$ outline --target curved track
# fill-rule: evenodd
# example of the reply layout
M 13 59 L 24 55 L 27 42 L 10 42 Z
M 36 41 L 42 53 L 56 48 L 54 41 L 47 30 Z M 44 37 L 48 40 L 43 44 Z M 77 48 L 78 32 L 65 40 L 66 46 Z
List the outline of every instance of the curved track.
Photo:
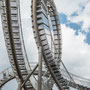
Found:
M 48 25 L 45 25 L 47 24 L 43 22 L 42 14 L 45 18 L 46 20 L 47 18 L 47 12 L 44 12 L 47 10 L 41 10 L 43 9 L 42 7 L 46 8 L 45 7 L 45 4 L 48 3 L 44 1 L 47 1 L 51 3 L 53 5 L 55 4 L 52 2 L 50 2 L 52 0 L 41 0 L 43 1 L 39 0 L 33 0 L 32 5 L 33 5 L 32 8 L 32 14 L 33 12 L 32 16 L 33 24 L 34 34 L 37 42 L 36 43 L 38 42 L 40 47 L 41 45 L 42 47 L 42 49 L 43 57 L 50 72 L 55 82 L 59 88 L 60 90 L 69 89 L 67 81 L 64 79 L 59 70 L 57 66 L 58 65 L 56 65 L 50 50 L 48 44 L 45 32 L 45 30 L 44 26 L 46 26 L 48 29 Z M 52 10 L 53 14 L 52 12 L 53 16 L 51 17 L 55 18 L 53 20 L 55 24 L 52 26 L 55 27 L 54 32 L 55 30 L 56 35 L 55 33 L 56 40 L 60 41 L 58 40 L 60 40 L 60 33 L 59 24 L 57 20 L 58 20 L 58 19 L 55 6 L 49 6 L 51 7 L 49 8 L 53 8 L 53 12 Z M 58 42 L 57 43 L 57 49 L 59 49 L 60 42 Z
M 15 75 L 13 73 L 11 68 L 10 67 L 4 70 L 0 73 L 0 88 L 2 88 L 6 83 L 15 78 Z
M 26 78 L 28 74 L 25 63 L 23 54 L 22 49 L 22 45 L 20 36 L 20 32 L 21 26 L 20 28 L 20 23 L 19 19 L 20 21 L 19 8 L 19 0 L 2 0 L 2 22 L 4 34 L 6 43 L 7 50 L 9 55 L 11 65 L 15 74 L 16 74 L 17 77 L 18 75 L 17 79 L 19 78 L 21 82 L 22 83 Z M 24 89 L 27 90 L 34 90 L 34 89 L 29 79 L 28 82 L 25 84 Z
M 83 88 L 83 90 L 90 90 L 90 86 L 89 88 L 87 88 L 90 84 L 90 80 L 79 76 L 75 75 L 71 73 L 70 74 L 74 79 L 75 82 L 76 80 L 77 85 L 76 85 L 71 81 L 70 81 L 68 77 L 68 82 L 72 82 L 68 84 L 70 85 L 68 86 L 74 87 L 72 88 L 77 88 L 75 86 L 77 86 Z M 13 73 L 11 68 L 10 67 L 4 70 L 0 73 L 0 88 L 2 88 L 6 83 L 15 78 L 15 75 Z M 62 74 L 64 77 L 65 78 L 67 78 L 66 74 L 64 73 L 67 73 L 63 70 L 61 70 Z M 36 71 L 35 70 L 34 75 L 38 75 L 38 71 Z M 4 71 L 6 74 L 6 75 L 4 78 L 3 75 Z M 47 74 L 46 76 L 48 76 Z M 44 75 L 44 72 L 43 73 Z
M 46 66 L 48 69 L 50 73 L 50 74 L 55 82 L 59 89 L 60 90 L 68 90 L 70 86 L 71 87 L 76 88 L 80 90 L 90 90 L 90 88 L 83 86 L 79 84 L 76 84 L 72 77 L 72 76 L 67 70 L 61 59 L 61 32 L 59 20 L 57 11 L 54 3 L 53 0 L 32 0 L 32 14 L 33 30 L 36 43 L 38 48 L 41 47 L 43 58 L 45 62 Z M 20 34 L 21 28 L 19 5 L 19 0 L 2 0 L 2 16 L 1 14 L 2 19 L 2 23 L 4 34 L 6 45 L 8 53 L 10 60 L 11 65 L 15 76 L 18 81 L 19 78 L 22 84 L 26 78 L 28 74 L 28 71 L 26 67 L 22 44 L 23 44 L 21 38 Z M 52 24 L 53 32 L 53 37 L 51 36 L 52 41 L 54 45 L 55 46 L 53 46 L 55 50 L 53 55 L 50 47 L 48 39 L 47 40 L 46 30 L 47 28 L 47 31 L 50 31 L 50 24 Z M 32 84 L 30 80 L 28 80 L 26 84 L 23 86 L 24 90 L 35 90 L 35 89 Z M 60 69 L 62 65 L 65 71 L 66 75 L 67 76 L 64 76 Z M 1 85 L 3 85 L 8 81 L 11 79 L 15 78 L 10 76 L 10 77 L 1 83 L 4 83 Z M 50 17 L 51 23 L 49 23 L 49 19 Z M 52 33 L 51 31 L 50 33 Z M 49 15 L 49 18 L 48 17 Z
M 69 89 L 69 86 L 79 89 L 88 90 L 88 88 L 86 87 L 80 86 L 76 84 L 75 83 L 74 81 L 68 72 L 62 61 L 59 59 L 61 59 L 60 57 L 56 57 L 61 63 L 61 65 L 62 63 L 67 73 L 72 80 L 71 82 L 68 82 L 68 80 L 64 78 L 59 69 L 57 63 L 56 65 L 56 60 L 57 59 L 53 58 L 53 56 L 50 49 L 49 43 L 46 36 L 46 29 L 49 30 L 50 26 L 48 26 L 48 14 L 47 16 L 48 12 L 47 11 L 49 7 L 49 12 L 51 16 L 50 16 L 52 24 L 54 35 L 54 39 L 55 43 L 54 41 L 55 48 L 57 51 L 56 56 L 58 55 L 61 56 L 61 40 L 60 33 L 61 35 L 60 31 L 59 20 L 56 8 L 54 4 L 53 0 L 32 0 L 32 14 L 33 30 L 36 42 L 38 47 L 42 47 L 42 51 L 43 57 L 48 68 L 52 77 L 53 77 L 53 79 L 57 85 L 60 90 L 64 90 Z
M 8 82 L 15 78 L 15 76 L 13 76 L 9 75 L 9 76 L 1 80 L 0 81 L 0 88 L 2 88 L 2 86 L 3 86 Z

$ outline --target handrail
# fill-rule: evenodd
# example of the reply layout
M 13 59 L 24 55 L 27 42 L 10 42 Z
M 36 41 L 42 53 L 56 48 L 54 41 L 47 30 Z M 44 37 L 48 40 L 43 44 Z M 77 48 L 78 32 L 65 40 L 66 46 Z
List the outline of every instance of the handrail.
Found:
M 76 75 L 71 73 L 70 71 L 69 74 L 74 78 L 75 81 L 76 81 L 75 78 L 76 78 L 78 81 L 86 83 L 86 84 L 90 84 L 90 79 L 87 79 L 87 78 Z M 0 75 L 3 74 L 3 71 L 5 71 L 8 72 L 8 70 L 10 70 L 11 69 L 11 67 L 8 67 L 8 68 L 4 69 L 2 72 L 0 72 Z M 29 63 L 32 63 L 35 64 L 36 66 L 37 62 L 29 62 Z M 62 73 L 66 71 L 62 69 L 60 69 Z M 8 73 L 12 75 L 13 73 L 11 72 Z M 78 84 L 77 81 L 76 84 Z M 85 85 L 82 85 L 85 86 Z M 76 77 L 74 78 L 74 77 Z M 81 79 L 79 80 L 79 79 Z M 12 73 L 12 74 L 11 73 Z

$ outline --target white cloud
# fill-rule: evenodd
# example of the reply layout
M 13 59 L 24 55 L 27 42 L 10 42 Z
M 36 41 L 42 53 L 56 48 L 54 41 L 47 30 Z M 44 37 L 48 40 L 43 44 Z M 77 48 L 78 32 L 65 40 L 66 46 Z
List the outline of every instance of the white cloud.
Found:
M 73 17 L 69 17 L 70 20 L 76 23 L 83 22 L 82 29 L 86 31 L 87 33 L 88 31 L 89 26 L 90 28 L 90 2 L 89 2 L 85 4 L 85 9 L 81 11 L 80 10 L 76 11 L 78 12 L 78 16 Z
M 22 19 L 22 26 L 24 38 L 24 40 L 27 52 L 28 57 L 30 62 L 33 61 L 33 62 L 38 61 L 38 51 L 36 45 L 36 43 L 34 39 L 33 31 L 31 25 L 32 27 L 31 22 L 31 20 L 29 19 Z M 26 23 L 27 23 L 27 24 L 26 25 Z
M 64 25 L 62 25 L 62 40 L 63 44 L 62 48 L 63 48 L 62 52 L 63 50 L 62 59 L 70 72 L 73 72 L 75 74 L 79 74 L 77 75 L 88 77 L 90 78 L 90 69 L 89 71 L 90 66 L 90 62 L 89 57 L 90 59 L 90 53 L 89 55 L 90 51 L 89 53 L 90 49 L 90 46 L 84 42 L 85 36 L 81 33 L 80 32 L 78 36 L 75 36 L 75 31 L 72 29 L 68 28 Z
M 20 6 L 22 18 L 31 18 L 31 0 L 20 0 L 20 4 L 21 8 Z
M 59 12 L 62 12 L 67 14 L 68 15 L 69 15 L 78 10 L 79 9 L 81 4 L 85 4 L 88 0 L 55 0 L 56 5 Z

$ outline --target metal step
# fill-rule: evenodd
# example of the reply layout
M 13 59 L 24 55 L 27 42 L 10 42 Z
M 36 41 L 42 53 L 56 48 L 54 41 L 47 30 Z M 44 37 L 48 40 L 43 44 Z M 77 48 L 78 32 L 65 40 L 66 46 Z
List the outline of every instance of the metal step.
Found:
M 21 43 L 19 27 L 20 27 L 19 24 L 19 18 L 18 7 L 19 9 L 18 4 L 18 0 L 10 0 L 10 5 L 11 19 L 12 30 L 13 34 L 12 32 L 13 38 L 13 39 L 15 50 L 16 55 L 18 64 L 23 80 L 24 78 L 23 77 L 27 77 L 28 73 L 26 68 L 23 55 Z M 14 68 L 16 67 L 14 63 L 13 54 L 11 49 L 11 45 L 9 35 L 8 28 L 7 25 L 8 27 L 7 19 L 6 8 L 5 4 L 6 6 L 5 1 L 2 5 L 2 15 L 3 29 L 5 34 L 3 35 L 5 35 L 5 39 L 8 53 L 9 54 L 10 62 L 12 67 L 15 71 L 13 72 L 17 72 L 18 71 Z M 30 89 L 34 90 L 34 89 L 30 81 L 29 81 L 28 85 L 25 85 L 27 89 L 28 90 L 32 90 Z
M 67 84 L 61 74 L 58 67 L 57 67 L 55 62 L 54 61 L 52 57 L 51 52 L 48 47 L 48 43 L 46 39 L 44 27 L 42 27 L 42 24 L 44 25 L 45 24 L 42 18 L 41 16 L 40 18 L 40 14 L 44 14 L 42 12 L 44 11 L 39 7 L 42 7 L 42 4 L 44 3 L 37 5 L 38 6 L 37 9 L 38 10 L 35 12 L 39 14 L 35 17 L 39 18 L 37 20 L 38 27 L 38 31 L 42 46 L 43 46 L 43 51 L 44 49 L 43 53 L 44 51 L 44 57 L 47 57 L 45 59 L 47 60 L 44 62 L 48 62 L 46 63 L 48 68 L 49 69 L 51 74 L 54 78 L 52 79 L 55 79 L 56 82 L 61 89 L 62 87 L 62 90 L 69 89 L 69 86 L 68 88 Z M 35 38 L 38 44 L 38 42 L 36 36 L 36 34 L 37 36 L 36 31 L 34 31 Z M 34 13 L 33 12 L 33 8 L 32 11 L 32 24 L 33 22 L 34 18 L 33 20 L 34 16 L 33 18 Z M 59 45 L 59 43 L 57 41 L 59 40 L 55 41 L 55 46 Z M 59 34 L 57 32 L 54 33 L 55 37 Z M 56 30 L 56 27 L 55 26 L 57 25 L 53 25 L 53 26 Z M 57 57 L 58 53 L 56 53 L 56 54 L 56 59 L 58 56 Z M 51 20 L 55 21 L 57 20 L 53 19 Z M 39 29 L 42 29 L 42 31 L 39 31 Z M 32 27 L 34 28 L 34 23 Z M 42 21 L 43 23 L 41 23 L 41 19 Z M 45 16 L 47 16 L 46 14 Z M 58 49 L 57 47 L 56 49 Z

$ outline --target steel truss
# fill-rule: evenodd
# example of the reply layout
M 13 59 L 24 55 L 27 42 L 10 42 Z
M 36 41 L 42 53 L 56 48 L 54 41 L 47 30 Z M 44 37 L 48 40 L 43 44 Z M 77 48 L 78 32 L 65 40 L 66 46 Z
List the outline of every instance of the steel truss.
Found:
M 20 8 L 20 4 L 19 0 L 0 0 L 1 2 L 1 6 L 2 10 L 1 13 L 2 23 L 4 34 L 7 50 L 10 61 L 11 66 L 13 70 L 14 74 L 13 78 L 16 78 L 18 82 L 18 90 L 46 90 L 46 86 L 47 86 L 47 90 L 51 90 L 52 88 L 55 83 L 59 90 L 69 90 L 71 86 L 72 87 L 75 88 L 79 90 L 90 90 L 90 87 L 86 87 L 82 85 L 76 83 L 74 79 L 67 69 L 63 63 L 61 59 L 61 51 L 62 53 L 61 46 L 61 30 L 58 15 L 57 10 L 55 6 L 55 4 L 53 0 L 32 0 L 32 4 L 31 8 L 32 16 L 31 14 L 32 20 L 32 26 L 35 40 L 37 45 L 38 51 L 38 62 L 34 69 L 32 70 L 30 65 L 29 65 L 27 56 L 23 39 L 22 28 L 21 29 Z M 27 68 L 25 61 L 25 57 L 26 57 L 29 68 L 29 71 Z M 35 80 L 35 83 L 37 84 L 37 88 L 32 82 L 32 80 Z M 63 68 L 63 72 L 66 72 L 63 75 L 62 70 Z M 44 82 L 44 81 L 46 77 L 46 82 Z M 7 82 L 6 80 L 5 84 Z M 34 73 L 37 72 L 36 74 Z M 2 85 L 4 85 L 3 83 Z

